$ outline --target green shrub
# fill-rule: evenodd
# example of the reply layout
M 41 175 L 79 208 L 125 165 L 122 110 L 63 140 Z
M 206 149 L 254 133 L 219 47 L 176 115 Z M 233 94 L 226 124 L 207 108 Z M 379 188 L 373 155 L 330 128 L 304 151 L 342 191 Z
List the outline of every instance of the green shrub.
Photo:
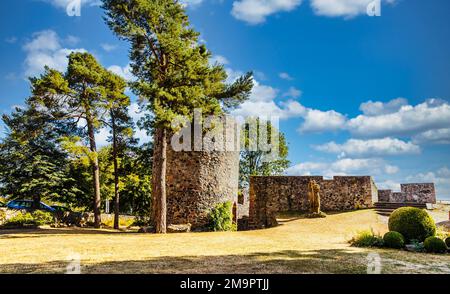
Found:
M 432 253 L 444 253 L 447 251 L 447 247 L 444 241 L 439 238 L 432 236 L 427 238 L 426 238 L 424 242 L 424 247 L 427 252 Z
M 2 223 L 5 222 L 6 218 L 6 213 L 5 211 L 0 209 L 0 224 L 4 224 Z
M 387 247 L 391 248 L 400 249 L 404 247 L 405 243 L 405 241 L 403 236 L 401 233 L 393 231 L 389 231 L 391 232 L 386 233 L 383 238 L 384 244 Z
M 52 214 L 51 213 L 38 210 L 37 210 L 32 213 L 33 220 L 34 218 L 34 223 L 39 226 L 41 225 L 45 225 L 54 223 L 54 218 Z
M 380 235 L 376 235 L 373 231 L 374 230 L 365 230 L 357 233 L 349 242 L 352 246 L 359 247 L 381 247 L 384 245 L 384 241 L 382 237 Z
M 232 202 L 224 202 L 226 203 L 221 203 L 217 205 L 213 208 L 209 214 L 210 229 L 214 231 L 236 231 L 237 229 L 236 225 L 233 223 Z
M 54 222 L 53 216 L 51 213 L 40 211 L 36 211 L 32 213 L 21 213 L 5 221 L 4 226 L 9 227 L 35 226 L 50 224 Z
M 424 210 L 418 208 L 410 207 L 402 207 L 394 211 L 389 218 L 389 231 L 395 231 L 401 233 L 404 237 L 406 241 L 411 241 L 409 240 L 415 239 L 419 241 L 423 241 L 428 237 L 436 235 L 436 226 L 433 220 L 429 214 Z
M 450 248 L 450 237 L 448 237 L 445 239 L 445 243 L 448 248 Z

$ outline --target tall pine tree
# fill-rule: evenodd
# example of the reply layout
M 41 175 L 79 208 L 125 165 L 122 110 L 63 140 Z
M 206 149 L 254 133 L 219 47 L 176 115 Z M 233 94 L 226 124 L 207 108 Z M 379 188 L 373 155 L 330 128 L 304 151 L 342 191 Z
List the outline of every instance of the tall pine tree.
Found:
M 199 44 L 198 39 L 199 35 L 190 25 L 182 3 L 176 0 L 103 0 L 103 7 L 106 13 L 106 22 L 119 37 L 129 42 L 131 46 L 130 56 L 133 75 L 137 76 L 137 81 L 131 84 L 133 91 L 139 96 L 147 100 L 149 109 L 153 115 L 150 123 L 154 129 L 153 188 L 153 216 L 156 233 L 166 233 L 166 160 L 167 138 L 172 131 L 171 122 L 178 116 L 193 117 L 194 109 L 201 109 L 205 115 L 220 114 L 225 110 L 236 106 L 248 98 L 253 86 L 252 74 L 248 73 L 230 85 L 226 84 L 227 75 L 222 65 L 210 65 L 209 61 L 211 54 L 204 45 Z

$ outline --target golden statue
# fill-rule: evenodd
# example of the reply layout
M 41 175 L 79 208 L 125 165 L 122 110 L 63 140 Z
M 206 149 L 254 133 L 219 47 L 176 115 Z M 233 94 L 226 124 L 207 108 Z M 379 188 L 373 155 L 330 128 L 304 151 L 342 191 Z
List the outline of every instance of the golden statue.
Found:
M 315 180 L 311 180 L 308 185 L 308 198 L 310 205 L 310 213 L 313 214 L 317 214 L 317 215 L 321 214 L 320 209 L 320 187 Z

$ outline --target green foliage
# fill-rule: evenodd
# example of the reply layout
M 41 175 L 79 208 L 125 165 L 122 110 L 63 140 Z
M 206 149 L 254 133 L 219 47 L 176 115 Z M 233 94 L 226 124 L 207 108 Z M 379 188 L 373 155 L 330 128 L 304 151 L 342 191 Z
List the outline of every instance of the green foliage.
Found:
M 8 131 L 5 137 L 0 144 L 0 194 L 7 195 L 11 199 L 34 199 L 36 204 L 42 199 L 58 201 L 62 195 L 71 195 L 75 192 L 74 181 L 67 172 L 69 162 L 66 154 L 59 146 L 59 137 L 65 132 L 46 114 L 39 111 L 37 106 L 33 104 L 32 99 L 27 99 L 24 108 L 16 108 L 11 115 L 4 115 L 3 119 Z
M 424 242 L 424 247 L 426 251 L 426 252 L 433 253 L 444 253 L 447 251 L 447 247 L 444 241 L 441 239 L 437 237 L 431 236 L 432 237 L 427 237 Z
M 119 220 L 119 226 L 122 227 L 128 227 L 134 224 L 135 220 L 132 218 L 128 218 L 120 217 Z M 102 224 L 105 226 L 110 227 L 114 227 L 114 218 L 109 218 L 105 220 L 102 220 Z
M 389 231 L 395 231 L 401 233 L 404 237 L 406 241 L 414 239 L 421 241 L 425 240 L 428 236 L 434 236 L 436 233 L 436 226 L 433 219 L 431 217 L 426 211 L 418 208 L 410 207 L 403 207 L 394 211 L 389 218 Z
M 6 221 L 3 225 L 5 227 L 12 227 L 35 226 L 39 226 L 43 225 L 52 224 L 54 221 L 53 215 L 50 213 L 37 210 L 31 213 L 27 212 L 28 213 L 20 213 L 13 217 L 7 220 Z
M 357 233 L 349 242 L 351 246 L 358 247 L 382 247 L 384 244 L 383 238 L 379 235 L 377 235 L 372 231 L 374 230 L 365 230 Z
M 283 133 L 273 128 L 270 122 L 271 121 L 263 122 L 258 118 L 248 118 L 241 134 L 246 149 L 240 153 L 240 180 L 239 182 L 241 187 L 249 185 L 249 176 L 265 176 L 280 175 L 290 166 L 290 161 L 287 159 L 288 155 L 288 148 L 285 136 Z M 260 132 L 261 128 L 267 128 L 268 143 L 272 143 L 271 133 L 278 132 L 279 155 L 277 158 L 273 158 L 270 151 L 263 151 L 259 149 L 255 151 L 249 146 L 258 146 L 257 143 L 265 138 Z M 250 126 L 254 126 L 255 130 L 251 130 Z M 256 136 L 252 135 L 256 133 Z
M 448 248 L 450 248 L 450 237 L 448 237 L 445 239 L 445 243 Z
M 5 222 L 6 218 L 6 212 L 4 210 L 0 209 L 0 224 L 3 224 Z
M 193 118 L 194 108 L 201 109 L 205 115 L 220 114 L 225 109 L 233 108 L 248 98 L 253 86 L 252 74 L 249 73 L 239 78 L 231 85 L 226 84 L 227 75 L 223 66 L 219 64 L 210 65 L 211 54 L 198 40 L 200 35 L 190 27 L 188 17 L 181 2 L 174 0 L 161 0 L 157 1 L 139 0 L 104 0 L 103 8 L 106 14 L 106 22 L 116 35 L 130 43 L 131 47 L 130 53 L 132 72 L 138 79 L 130 84 L 135 94 L 149 102 L 148 107 L 153 114 L 147 117 L 148 124 L 170 130 L 172 121 L 179 116 Z
M 391 248 L 400 249 L 404 247 L 405 243 L 405 241 L 403 235 L 398 232 L 392 231 L 388 232 L 383 236 L 384 245 L 387 247 Z
M 236 225 L 233 223 L 232 202 L 225 202 L 217 205 L 212 210 L 209 215 L 210 225 L 210 229 L 213 231 L 236 231 L 237 229 Z

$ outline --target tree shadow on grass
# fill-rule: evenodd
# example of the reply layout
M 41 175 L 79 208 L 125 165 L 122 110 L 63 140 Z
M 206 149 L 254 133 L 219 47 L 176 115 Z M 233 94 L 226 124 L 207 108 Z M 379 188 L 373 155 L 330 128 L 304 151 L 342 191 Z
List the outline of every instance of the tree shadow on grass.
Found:
M 145 274 L 167 273 L 172 274 L 271 274 L 316 273 L 365 273 L 367 268 L 367 253 L 338 249 L 303 251 L 293 250 L 287 250 L 275 252 L 261 252 L 243 255 L 194 256 L 182 256 L 178 257 L 166 256 L 137 260 L 112 261 L 96 263 L 81 263 L 81 272 L 88 274 L 132 274 L 136 273 Z M 0 265 L 0 273 L 65 273 L 69 261 L 53 261 L 44 263 L 34 264 L 17 263 Z M 116 255 L 120 258 L 120 252 Z
M 111 230 L 88 228 L 38 228 L 34 229 L 6 229 L 0 230 L 0 239 L 11 239 L 28 238 L 32 238 L 45 237 L 49 235 L 87 235 L 115 235 L 134 234 L 138 233 L 135 231 Z

